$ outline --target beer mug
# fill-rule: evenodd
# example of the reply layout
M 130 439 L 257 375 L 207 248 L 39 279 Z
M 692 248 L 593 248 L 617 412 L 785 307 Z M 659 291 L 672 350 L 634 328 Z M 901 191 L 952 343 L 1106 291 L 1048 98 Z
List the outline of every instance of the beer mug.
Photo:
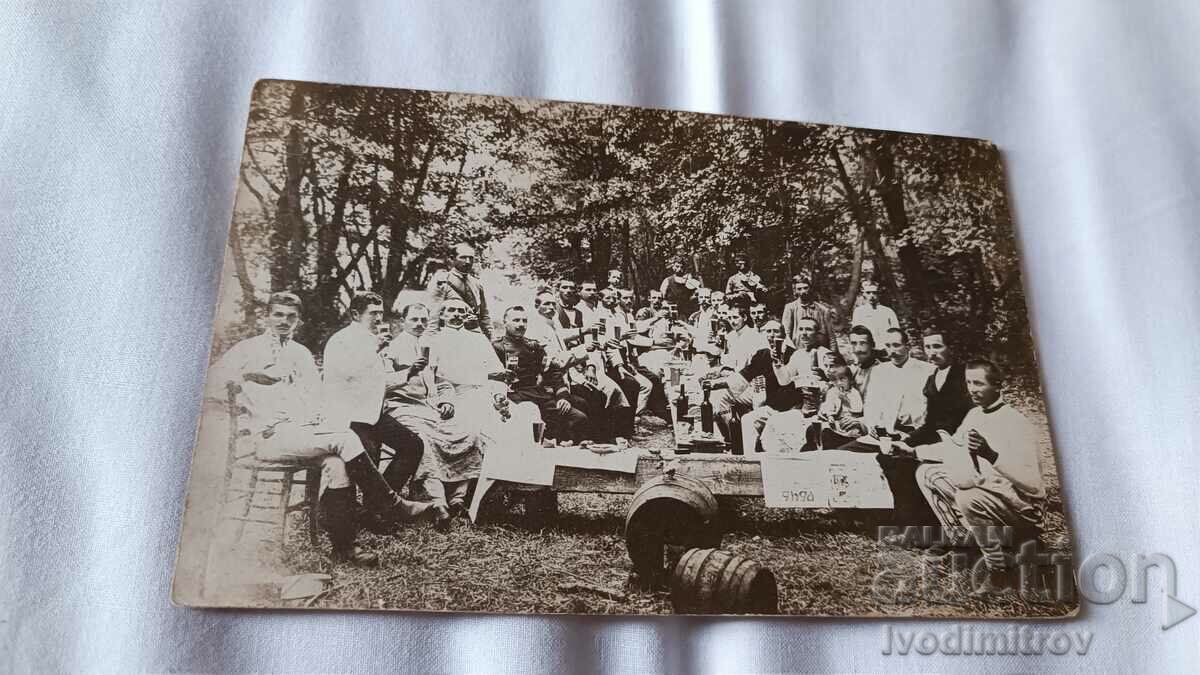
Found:
M 532 422 L 533 441 L 539 446 L 542 445 L 544 438 L 545 424 L 542 420 L 537 420 Z
M 679 388 L 681 380 L 681 369 L 676 366 L 670 366 L 669 369 L 671 386 L 676 389 Z
M 893 450 L 892 443 L 892 437 L 886 434 L 879 437 L 879 446 L 881 454 L 886 455 L 891 455 Z

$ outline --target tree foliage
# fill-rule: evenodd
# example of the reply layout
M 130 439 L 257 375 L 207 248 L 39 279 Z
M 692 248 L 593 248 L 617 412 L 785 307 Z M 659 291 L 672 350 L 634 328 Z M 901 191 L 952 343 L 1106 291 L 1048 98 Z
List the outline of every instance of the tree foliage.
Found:
M 272 289 L 290 288 L 302 294 L 308 307 L 301 340 L 319 346 L 338 325 L 352 291 L 372 288 L 390 304 L 404 289 L 421 288 L 455 241 L 467 240 L 486 250 L 497 238 L 518 243 L 511 262 L 536 281 L 564 276 L 603 280 L 608 269 L 619 268 L 639 295 L 660 283 L 672 258 L 680 257 L 712 287 L 723 285 L 737 252 L 748 253 L 771 292 L 770 305 L 777 312 L 788 299 L 791 274 L 811 271 L 819 294 L 849 317 L 862 279 L 873 278 L 909 329 L 938 324 L 970 352 L 990 351 L 1012 365 L 1032 365 L 1024 297 L 998 153 L 992 145 L 974 140 L 637 108 L 268 81 L 261 83 L 253 99 L 230 245 L 241 305 L 241 320 L 224 337 L 239 337 L 253 330 L 255 314 Z

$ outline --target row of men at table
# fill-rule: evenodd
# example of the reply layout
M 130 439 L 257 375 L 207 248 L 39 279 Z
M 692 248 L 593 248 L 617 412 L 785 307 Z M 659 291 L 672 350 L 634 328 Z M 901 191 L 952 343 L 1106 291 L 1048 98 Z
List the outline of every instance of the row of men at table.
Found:
M 822 343 L 820 320 L 801 311 L 791 339 L 781 322 L 753 315 L 752 299 L 738 294 L 730 301 L 704 288 L 695 289 L 698 310 L 684 322 L 673 302 L 652 298 L 650 306 L 633 312 L 633 292 L 610 287 L 598 292 L 594 306 L 571 280 L 537 293 L 531 313 L 522 305 L 507 307 L 502 317 L 504 333 L 490 343 L 473 305 L 456 293 L 433 293 L 437 321 L 423 303 L 399 308 L 400 333 L 389 340 L 381 297 L 362 292 L 350 302 L 350 324 L 332 336 L 325 347 L 322 378 L 309 351 L 291 339 L 302 309 L 296 295 L 278 292 L 270 299 L 268 332 L 236 344 L 213 367 L 210 384 L 237 383 L 258 459 L 279 462 L 320 462 L 322 469 L 321 519 L 338 559 L 370 565 L 376 558 L 354 544 L 358 524 L 383 530 L 400 521 L 431 517 L 440 525 L 465 514 L 467 493 L 488 448 L 529 442 L 534 423 L 545 423 L 545 437 L 564 443 L 632 438 L 634 415 L 647 413 L 670 419 L 664 380 L 669 368 L 685 360 L 696 379 L 723 382 L 714 401 L 723 428 L 731 438 L 741 426 L 747 446 L 780 452 L 839 446 L 858 450 L 881 432 L 905 434 L 894 443 L 899 452 L 940 445 L 952 455 L 918 469 L 919 487 L 947 529 L 999 526 L 1037 528 L 1043 491 L 1039 457 L 1029 422 L 1001 399 L 1002 373 L 989 361 L 955 362 L 943 335 L 928 331 L 922 344 L 930 363 L 913 358 L 902 330 L 889 327 L 883 338 L 887 361 L 879 361 L 872 330 L 858 324 L 849 331 L 852 364 Z M 990 566 L 1003 567 L 1003 550 L 977 537 Z M 952 448 L 978 468 L 962 471 Z M 381 473 L 382 445 L 394 454 Z M 412 478 L 413 502 L 399 495 Z M 363 505 L 357 505 L 354 486 L 363 491 Z M 942 442 L 938 430 L 956 436 Z

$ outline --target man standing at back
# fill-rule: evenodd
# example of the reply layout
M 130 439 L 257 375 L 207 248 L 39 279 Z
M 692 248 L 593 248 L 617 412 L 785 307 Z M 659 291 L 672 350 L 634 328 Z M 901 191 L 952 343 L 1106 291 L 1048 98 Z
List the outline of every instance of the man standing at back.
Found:
M 891 308 L 879 303 L 879 290 L 876 283 L 869 281 L 862 283 L 862 292 L 865 302 L 855 308 L 852 317 L 852 324 L 865 326 L 869 329 L 876 344 L 882 346 L 885 342 L 885 334 L 888 329 L 899 328 L 899 323 L 895 313 Z
M 436 334 L 442 306 L 447 299 L 454 298 L 461 300 L 468 306 L 470 312 L 464 325 L 469 330 L 478 330 L 490 341 L 492 336 L 491 320 L 488 309 L 486 294 L 479 279 L 474 273 L 476 250 L 467 243 L 460 242 L 454 246 L 454 255 L 451 269 L 435 275 L 432 292 L 432 318 L 429 335 Z
M 724 293 L 728 298 L 737 295 L 744 295 L 752 302 L 765 300 L 768 294 L 768 290 L 763 284 L 760 276 L 751 270 L 749 257 L 745 253 L 740 253 L 735 256 L 735 265 L 736 271 L 727 281 Z
M 676 304 L 682 316 L 689 316 L 696 310 L 696 303 L 694 299 L 696 289 L 701 285 L 698 280 L 690 274 L 685 274 L 685 263 L 683 258 L 677 258 L 671 264 L 670 268 L 671 274 L 664 278 L 660 285 L 659 290 L 665 300 Z
M 795 344 L 799 344 L 800 339 L 798 333 L 801 319 L 812 319 L 817 327 L 813 344 L 836 350 L 836 335 L 837 313 L 833 307 L 817 300 L 814 295 L 811 277 L 807 274 L 797 274 L 792 277 L 792 283 L 795 299 L 784 307 L 782 318 L 785 336 Z
M 325 411 L 328 425 L 336 429 L 350 429 L 356 433 L 377 463 L 380 443 L 389 447 L 396 453 L 383 475 L 393 490 L 399 491 L 413 475 L 421 460 L 423 444 L 419 436 L 382 412 L 388 377 L 386 366 L 378 351 L 377 330 L 383 319 L 383 300 L 377 293 L 366 292 L 355 295 L 350 304 L 350 324 L 333 335 L 326 345 L 323 358 Z M 406 516 L 414 518 L 426 510 L 430 505 L 402 500 Z M 369 505 L 375 511 L 380 505 Z

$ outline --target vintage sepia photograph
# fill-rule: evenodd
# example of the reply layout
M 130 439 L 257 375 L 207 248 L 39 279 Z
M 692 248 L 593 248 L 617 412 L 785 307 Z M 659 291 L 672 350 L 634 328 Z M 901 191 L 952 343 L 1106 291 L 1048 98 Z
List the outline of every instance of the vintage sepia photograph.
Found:
M 215 312 L 211 352 L 176 563 L 173 601 L 185 606 L 598 614 L 773 614 L 851 617 L 1061 617 L 1077 612 L 1072 552 L 999 150 L 982 140 L 634 107 L 268 80 L 254 90 Z

